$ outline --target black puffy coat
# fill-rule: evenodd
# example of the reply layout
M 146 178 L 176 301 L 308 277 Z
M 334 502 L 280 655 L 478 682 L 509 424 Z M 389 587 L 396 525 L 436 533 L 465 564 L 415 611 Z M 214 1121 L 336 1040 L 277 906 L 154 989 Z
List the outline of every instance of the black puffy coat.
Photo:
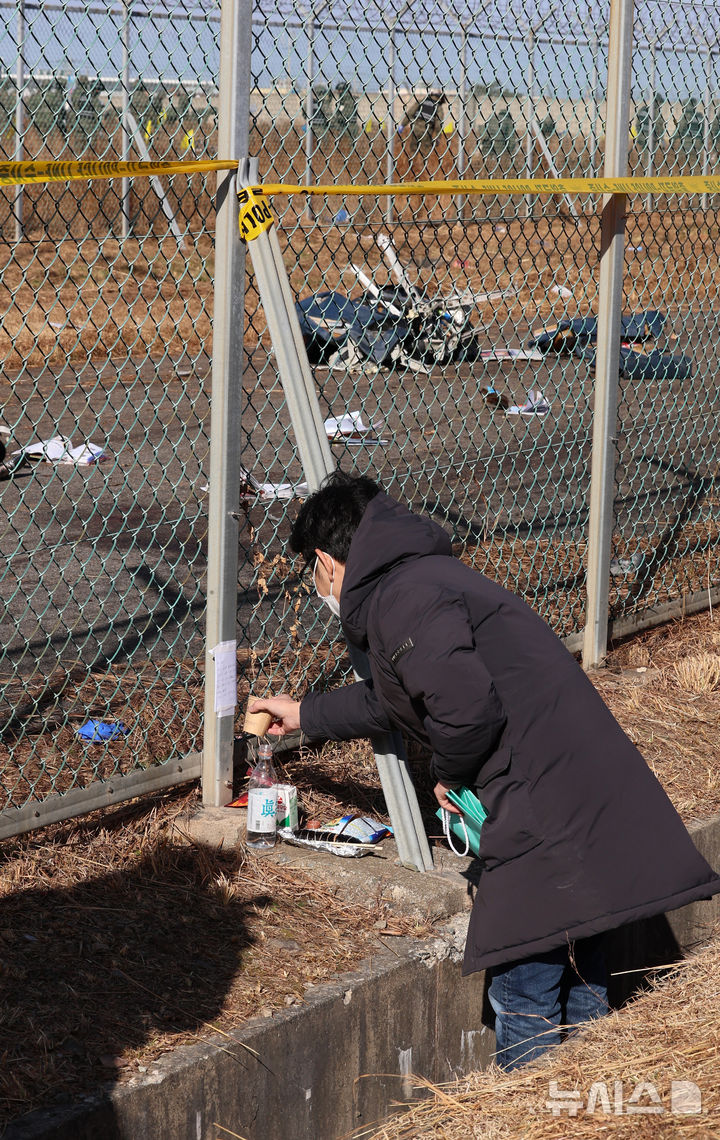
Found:
M 343 740 L 400 727 L 432 751 L 432 774 L 443 782 L 473 786 L 488 814 L 481 833 L 482 872 L 476 895 L 465 954 L 465 973 L 548 950 L 564 943 L 720 893 L 720 880 L 699 853 L 655 776 L 611 714 L 578 664 L 552 631 L 522 600 L 451 556 L 450 538 L 440 527 L 381 493 L 369 503 L 350 548 L 340 600 L 341 619 L 347 639 L 367 651 L 373 679 L 325 693 L 309 693 L 301 703 L 301 726 L 307 737 Z

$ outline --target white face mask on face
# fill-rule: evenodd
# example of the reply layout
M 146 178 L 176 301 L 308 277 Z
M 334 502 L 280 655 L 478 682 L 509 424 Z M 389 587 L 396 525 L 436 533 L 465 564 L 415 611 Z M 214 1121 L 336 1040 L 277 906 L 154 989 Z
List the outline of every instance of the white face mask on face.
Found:
M 330 581 L 330 591 L 329 595 L 325 595 L 321 594 L 317 585 L 317 580 L 316 576 L 319 559 L 316 558 L 313 574 L 313 580 L 317 595 L 328 607 L 333 615 L 339 618 L 340 614 L 340 602 L 334 595 L 332 590 L 335 574 L 335 562 L 332 558 L 333 569 Z

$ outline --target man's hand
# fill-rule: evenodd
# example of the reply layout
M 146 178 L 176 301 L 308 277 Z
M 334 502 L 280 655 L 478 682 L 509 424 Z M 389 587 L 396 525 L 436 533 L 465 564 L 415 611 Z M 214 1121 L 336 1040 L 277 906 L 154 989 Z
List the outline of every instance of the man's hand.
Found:
M 438 781 L 434 788 L 434 794 L 441 808 L 455 814 L 462 814 L 458 808 L 447 798 L 447 791 L 451 789 L 453 785 L 448 785 Z
M 273 722 L 269 731 L 277 735 L 284 735 L 300 729 L 300 702 L 286 695 L 281 694 L 275 697 L 254 699 L 248 707 L 248 711 L 252 713 L 266 711 L 272 716 Z

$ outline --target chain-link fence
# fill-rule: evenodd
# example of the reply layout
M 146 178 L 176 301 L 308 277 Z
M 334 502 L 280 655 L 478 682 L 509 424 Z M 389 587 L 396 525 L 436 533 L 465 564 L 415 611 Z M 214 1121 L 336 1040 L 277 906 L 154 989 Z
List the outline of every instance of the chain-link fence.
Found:
M 64 183 L 4 188 L 0 201 L 0 342 L 4 460 L 0 533 L 4 613 L 0 681 L 0 771 L 4 805 L 25 810 L 9 826 L 53 817 L 38 810 L 61 793 L 57 814 L 70 814 L 97 780 L 121 780 L 111 792 L 149 787 L 174 760 L 201 750 L 209 412 L 215 178 L 187 177 Z M 2 5 L 0 147 L 4 159 L 181 159 L 217 154 L 218 12 L 212 3 L 70 5 L 50 2 Z M 77 735 L 88 721 L 97 725 L 93 741 Z M 198 762 L 184 764 L 185 772 L 200 771 Z
M 593 196 L 398 196 L 276 199 L 292 284 L 303 309 L 303 327 L 325 416 L 361 416 L 332 440 L 339 464 L 374 476 L 419 511 L 427 511 L 451 530 L 460 557 L 522 595 L 577 649 L 585 619 L 588 524 L 601 234 L 600 199 Z M 256 34 L 255 147 L 266 182 L 355 184 L 461 178 L 594 176 L 601 173 L 605 146 L 609 6 L 410 4 L 265 6 Z M 716 358 L 717 224 L 716 197 L 647 195 L 629 198 L 622 293 L 617 481 L 610 567 L 610 616 L 618 630 L 658 616 L 679 600 L 694 606 L 717 586 L 716 420 L 711 397 Z M 720 154 L 718 7 L 638 4 L 635 12 L 632 101 L 627 119 L 629 173 L 653 176 L 708 174 Z M 240 622 L 258 685 L 305 684 L 338 676 L 324 618 L 305 597 L 283 556 L 290 507 L 247 498 L 260 571 L 248 560 Z M 261 311 L 249 318 L 248 341 L 257 382 L 246 432 L 245 464 L 261 482 L 300 479 Z
M 3 485 L 6 623 L 3 785 L 13 805 L 199 749 L 203 682 L 200 661 L 205 584 L 206 472 L 212 206 L 202 175 L 187 179 L 86 185 L 79 196 L 46 188 L 8 192 L 2 222 L 6 400 L 3 417 L 17 445 L 58 434 L 105 445 L 107 461 L 88 467 L 32 464 Z M 460 558 L 524 596 L 577 649 L 584 626 L 602 224 L 598 195 L 390 195 L 274 196 L 273 209 L 333 452 L 342 467 L 367 474 L 450 529 Z M 253 11 L 249 143 L 266 182 L 349 186 L 434 179 L 593 176 L 602 174 L 607 125 L 608 5 L 429 3 L 329 3 L 267 3 Z M 618 378 L 617 466 L 610 555 L 603 567 L 615 632 L 714 600 L 718 584 L 714 387 L 718 278 L 716 196 L 665 195 L 658 190 L 628 199 Z M 215 155 L 218 24 L 211 6 L 116 5 L 95 14 L 79 42 L 107 44 L 108 63 L 88 53 L 64 69 L 50 44 L 71 42 L 65 5 L 25 5 L 25 47 L 19 49 L 19 7 L 6 5 L 1 108 L 6 158 Z M 348 673 L 343 648 L 287 556 L 286 543 L 303 476 L 265 320 L 250 273 L 245 301 L 237 630 L 240 693 L 332 683 Z M 629 173 L 663 176 L 711 173 L 720 155 L 718 4 L 685 7 L 644 1 L 635 12 L 632 101 L 626 115 Z M 128 736 L 91 747 L 78 741 L 75 728 L 87 717 L 126 724 Z

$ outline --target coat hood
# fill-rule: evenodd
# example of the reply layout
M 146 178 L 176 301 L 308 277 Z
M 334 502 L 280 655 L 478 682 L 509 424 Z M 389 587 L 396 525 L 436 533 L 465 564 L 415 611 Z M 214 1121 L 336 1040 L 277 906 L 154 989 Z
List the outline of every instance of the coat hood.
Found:
M 352 643 L 364 649 L 367 643 L 366 636 L 368 613 L 375 587 L 384 576 L 398 565 L 416 558 L 432 555 L 452 555 L 451 538 L 442 528 L 427 517 L 413 514 L 404 506 L 381 491 L 368 505 L 350 547 L 340 599 L 340 614 L 345 633 Z

